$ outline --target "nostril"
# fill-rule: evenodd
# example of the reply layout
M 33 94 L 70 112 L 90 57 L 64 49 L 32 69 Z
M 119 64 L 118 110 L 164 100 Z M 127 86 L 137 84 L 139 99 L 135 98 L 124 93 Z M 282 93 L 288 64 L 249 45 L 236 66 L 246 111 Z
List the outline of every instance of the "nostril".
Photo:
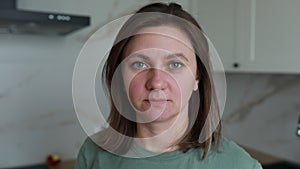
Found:
M 148 79 L 146 85 L 146 87 L 150 90 L 163 90 L 167 87 L 167 83 L 166 76 L 164 76 L 164 72 L 163 72 L 160 70 L 152 69 L 151 72 L 150 70 L 148 75 L 147 73 Z

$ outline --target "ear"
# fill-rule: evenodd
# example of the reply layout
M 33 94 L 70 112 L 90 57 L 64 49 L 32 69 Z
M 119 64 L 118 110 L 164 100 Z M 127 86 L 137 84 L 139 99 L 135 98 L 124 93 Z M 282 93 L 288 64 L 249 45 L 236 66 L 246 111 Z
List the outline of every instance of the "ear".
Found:
M 194 83 L 194 88 L 193 89 L 194 91 L 198 90 L 199 79 L 196 79 Z

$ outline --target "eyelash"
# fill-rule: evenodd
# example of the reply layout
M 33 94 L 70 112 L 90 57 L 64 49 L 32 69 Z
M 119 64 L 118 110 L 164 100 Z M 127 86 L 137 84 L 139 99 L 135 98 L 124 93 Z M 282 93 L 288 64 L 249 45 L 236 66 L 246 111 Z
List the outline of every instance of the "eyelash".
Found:
M 170 68 L 173 69 L 178 69 L 184 66 L 184 64 L 180 62 L 176 61 L 175 62 L 171 62 L 169 65 Z M 175 68 L 174 65 L 177 65 Z
M 132 63 L 132 67 L 135 69 L 143 69 L 147 67 L 148 66 L 144 63 L 139 61 L 135 61 L 137 62 Z M 143 67 L 140 67 L 141 64 L 143 64 Z
M 139 61 L 134 62 L 132 63 L 132 67 L 137 70 L 139 70 L 143 69 L 148 68 L 148 65 L 146 63 Z M 169 62 L 169 68 L 172 69 L 178 69 L 184 66 L 185 65 L 181 62 L 177 61 L 171 61 L 173 62 Z M 176 65 L 178 66 L 175 66 Z

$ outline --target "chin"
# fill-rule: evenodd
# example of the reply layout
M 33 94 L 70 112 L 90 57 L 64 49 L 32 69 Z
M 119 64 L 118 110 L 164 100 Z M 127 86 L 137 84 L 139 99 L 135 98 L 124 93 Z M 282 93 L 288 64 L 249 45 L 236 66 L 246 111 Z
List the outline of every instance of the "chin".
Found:
M 173 120 L 175 121 L 178 114 L 179 113 L 171 112 L 167 111 L 169 112 L 163 112 L 160 116 L 156 118 L 153 122 L 166 122 L 168 121 Z

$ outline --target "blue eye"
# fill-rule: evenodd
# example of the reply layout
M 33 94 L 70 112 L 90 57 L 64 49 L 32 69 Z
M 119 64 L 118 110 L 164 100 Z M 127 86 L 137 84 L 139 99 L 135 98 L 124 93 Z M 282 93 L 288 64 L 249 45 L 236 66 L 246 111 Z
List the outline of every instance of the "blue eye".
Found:
M 138 62 L 135 62 L 132 64 L 135 69 L 142 69 L 147 67 L 145 63 L 137 61 Z
M 174 62 L 169 65 L 171 69 L 177 69 L 182 67 L 184 65 L 182 63 L 178 62 Z

